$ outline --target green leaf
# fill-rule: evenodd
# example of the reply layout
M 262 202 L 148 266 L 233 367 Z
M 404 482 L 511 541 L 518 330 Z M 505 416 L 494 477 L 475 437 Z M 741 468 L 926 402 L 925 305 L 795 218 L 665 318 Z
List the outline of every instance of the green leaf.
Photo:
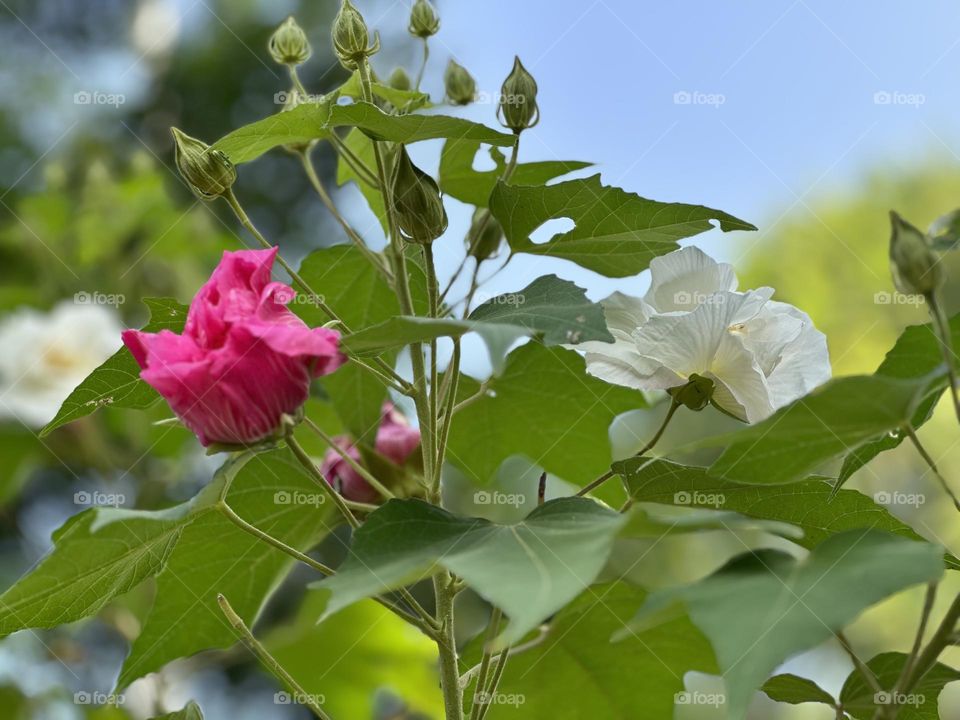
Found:
M 664 616 L 677 603 L 683 604 L 693 622 L 711 641 L 728 688 L 728 713 L 733 720 L 743 718 L 752 695 L 778 665 L 792 655 L 820 644 L 855 619 L 860 613 L 881 600 L 912 585 L 937 581 L 943 573 L 942 548 L 875 530 L 860 529 L 835 535 L 813 549 L 802 561 L 776 550 L 759 551 L 736 558 L 714 575 L 692 584 L 653 593 L 629 625 L 633 630 Z M 630 633 L 622 631 L 616 635 L 621 638 Z
M 314 251 L 304 259 L 299 270 L 300 274 L 313 289 L 324 296 L 326 302 L 352 329 L 372 326 L 398 314 L 400 309 L 394 293 L 381 276 L 359 250 L 352 246 L 340 245 Z M 380 422 L 381 406 L 388 394 L 381 381 L 354 363 L 347 363 L 335 373 L 325 377 L 321 381 L 343 423 L 354 437 L 372 441 Z M 318 307 L 307 304 L 294 307 L 299 314 L 310 326 L 318 326 L 329 320 Z M 383 359 L 390 361 L 390 354 Z
M 812 680 L 791 674 L 781 674 L 771 678 L 762 686 L 762 691 L 774 701 L 791 704 L 820 703 L 835 707 L 836 703 L 835 699 Z
M 927 234 L 934 249 L 941 252 L 956 250 L 960 244 L 960 209 L 956 209 L 940 217 L 931 224 Z
M 689 671 L 716 672 L 716 665 L 710 645 L 687 617 L 678 617 L 658 626 L 628 636 L 620 643 L 610 643 L 610 635 L 623 628 L 634 610 L 645 598 L 644 591 L 624 583 L 591 586 L 554 618 L 544 641 L 531 649 L 511 657 L 498 690 L 501 699 L 522 698 L 522 704 L 512 705 L 502 702 L 493 704 L 487 717 L 491 720 L 508 720 L 521 717 L 525 720 L 580 720 L 587 716 L 604 720 L 631 720 L 673 718 L 675 695 L 684 689 L 683 677 Z M 476 690 L 471 684 L 466 695 L 471 698 Z
M 348 558 L 334 576 L 312 586 L 329 594 L 324 618 L 357 601 L 429 577 L 442 567 L 461 577 L 480 595 L 503 610 L 510 620 L 500 639 L 503 644 L 515 642 L 576 596 L 597 577 L 606 560 L 616 534 L 626 518 L 592 500 L 581 498 L 560 498 L 538 507 L 522 522 L 504 527 L 479 518 L 463 518 L 418 500 L 391 500 L 372 513 L 355 534 Z
M 433 107 L 428 94 L 415 90 L 401 90 L 375 81 L 370 84 L 374 96 L 391 104 L 399 111 L 407 113 L 422 108 Z M 363 94 L 359 72 L 355 71 L 337 91 L 341 97 L 349 97 L 359 101 L 363 99 Z
M 230 647 L 237 637 L 224 619 L 215 597 L 224 593 L 240 616 L 251 626 L 269 597 L 292 566 L 292 558 L 237 527 L 215 505 L 197 515 L 183 531 L 158 576 L 156 598 L 142 630 L 125 661 L 118 683 L 120 688 L 175 659 L 205 650 Z M 339 517 L 323 502 L 327 498 L 288 450 L 278 450 L 250 455 L 241 467 L 228 463 L 217 473 L 234 475 L 217 481 L 230 486 L 225 503 L 247 522 L 298 550 L 306 551 L 330 532 Z
M 0 595 L 0 637 L 27 628 L 50 628 L 94 615 L 112 599 L 128 591 L 147 578 L 159 573 L 168 561 L 184 530 L 196 517 L 208 511 L 219 499 L 222 483 L 208 486 L 192 500 L 162 511 L 148 511 L 106 507 L 94 507 L 70 518 L 54 535 L 54 548 L 38 566 Z
M 912 380 L 895 379 L 878 375 L 848 377 L 832 380 L 806 396 L 779 410 L 768 419 L 726 437 L 731 443 L 710 469 L 711 474 L 733 481 L 754 484 L 779 484 L 801 480 L 827 462 L 852 451 L 883 434 L 899 428 L 913 417 L 930 384 L 929 376 Z
M 366 201 L 371 211 L 379 222 L 384 236 L 388 235 L 388 219 L 382 193 L 377 186 L 370 184 L 358 174 L 354 170 L 339 154 L 337 160 L 336 183 L 341 187 L 349 182 L 355 183 Z M 375 177 L 377 173 L 377 167 L 373 141 L 366 135 L 358 129 L 351 129 L 343 140 L 344 144 L 371 173 Z
M 498 182 L 490 198 L 490 210 L 503 227 L 510 246 L 514 251 L 566 259 L 609 277 L 624 277 L 634 275 L 647 268 L 653 258 L 677 249 L 678 241 L 712 229 L 711 219 L 718 221 L 722 230 L 756 230 L 754 226 L 723 212 L 700 206 L 649 200 L 615 187 L 602 185 L 599 174 L 589 178 L 568 181 L 549 186 L 529 187 Z M 546 243 L 536 244 L 530 240 L 530 234 L 550 219 L 569 218 L 576 224 L 573 230 L 555 235 Z
M 102 407 L 109 406 L 133 409 L 145 409 L 153 405 L 160 397 L 155 390 L 140 378 L 140 368 L 126 347 L 122 347 L 96 369 L 66 398 L 57 414 L 39 433 L 42 438 L 58 427 L 88 415 Z M 150 309 L 151 320 L 142 330 L 149 332 L 158 332 L 165 329 L 180 333 L 186 320 L 187 307 L 172 299 L 164 298 L 147 298 L 142 301 Z
M 491 479 L 502 462 L 512 455 L 523 455 L 550 472 L 570 482 L 584 485 L 609 468 L 612 458 L 608 431 L 613 419 L 621 413 L 647 406 L 641 392 L 603 382 L 587 374 L 583 358 L 574 351 L 561 348 L 546 348 L 536 343 L 529 343 L 509 353 L 504 373 L 487 381 L 484 395 L 461 409 L 454 418 L 449 439 L 449 460 L 476 482 L 485 483 Z M 464 399 L 474 395 L 481 389 L 476 381 L 463 377 L 459 393 Z
M 308 593 L 294 620 L 267 633 L 263 641 L 268 650 L 299 683 L 306 693 L 324 697 L 323 707 L 332 718 L 374 718 L 376 690 L 388 687 L 415 710 L 429 713 L 431 717 L 442 717 L 443 709 L 436 668 L 437 652 L 436 644 L 422 633 L 414 630 L 403 620 L 373 601 L 361 601 L 319 624 L 316 619 L 323 613 L 324 599 L 321 593 Z
M 525 328 L 529 332 L 540 334 L 545 345 L 572 344 L 593 340 L 604 342 L 613 342 L 613 338 L 606 326 L 603 307 L 589 300 L 584 290 L 573 283 L 552 275 L 540 276 L 520 292 L 501 294 L 478 306 L 468 317 L 471 321 Z
M 938 698 L 946 684 L 960 679 L 960 672 L 942 663 L 936 663 L 908 694 L 897 698 L 901 707 L 897 715 L 898 720 L 939 720 Z M 880 706 L 889 705 L 894 698 L 890 692 L 884 693 L 884 697 L 877 698 L 874 690 L 868 685 L 859 672 L 854 671 L 848 677 L 841 690 L 840 699 L 845 710 L 856 720 L 871 720 Z M 881 687 L 886 689 L 894 687 L 908 657 L 904 653 L 888 652 L 875 656 L 866 664 L 874 673 Z
M 837 533 L 864 527 L 891 532 L 912 540 L 923 540 L 915 531 L 865 495 L 853 490 L 842 490 L 828 503 L 833 489 L 828 479 L 813 477 L 797 483 L 771 486 L 743 485 L 710 476 L 706 468 L 682 465 L 669 461 L 631 458 L 613 464 L 613 470 L 623 477 L 629 492 L 638 502 L 649 502 L 691 507 L 719 508 L 759 519 L 788 523 L 803 529 L 803 537 L 793 541 L 805 548 L 811 549 Z M 960 569 L 960 561 L 948 554 L 946 561 L 951 567 Z
M 438 181 L 442 191 L 446 194 L 468 204 L 480 207 L 487 207 L 491 195 L 506 166 L 506 160 L 502 152 L 496 147 L 490 148 L 490 155 L 495 164 L 495 169 L 484 171 L 473 170 L 474 160 L 481 146 L 479 141 L 451 139 L 444 144 L 441 156 Z M 544 161 L 517 164 L 509 182 L 513 185 L 533 186 L 542 185 L 557 177 L 591 166 L 591 163 L 575 161 Z
M 802 530 L 788 523 L 766 520 L 759 520 L 734 512 L 702 508 L 677 508 L 653 505 L 643 506 L 635 505 L 629 510 L 627 524 L 620 533 L 620 537 L 637 538 L 659 538 L 675 534 L 684 534 L 720 530 L 732 531 L 743 530 L 759 530 L 782 536 L 796 541 L 804 535 Z
M 190 701 L 183 709 L 160 716 L 156 716 L 153 720 L 203 720 L 203 715 L 199 706 L 194 701 Z
M 341 105 L 334 104 L 337 94 L 331 94 L 320 102 L 306 103 L 239 128 L 215 143 L 212 148 L 223 151 L 235 165 L 248 162 L 277 146 L 289 144 L 300 144 L 327 137 L 332 130 L 339 127 L 352 127 L 360 129 L 371 138 L 407 144 L 430 139 L 459 138 L 503 146 L 512 146 L 515 140 L 513 136 L 464 119 L 440 115 L 388 115 L 374 105 L 363 102 Z

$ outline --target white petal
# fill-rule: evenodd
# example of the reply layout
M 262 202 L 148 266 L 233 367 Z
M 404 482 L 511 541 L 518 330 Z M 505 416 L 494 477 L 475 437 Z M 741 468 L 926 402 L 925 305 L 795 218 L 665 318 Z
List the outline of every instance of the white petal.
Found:
M 737 279 L 732 266 L 726 263 L 718 263 L 696 247 L 690 246 L 656 258 L 650 262 L 651 285 L 643 300 L 658 313 L 691 311 L 713 293 L 734 291 L 737 286 Z
M 791 306 L 781 303 L 775 303 L 779 306 L 784 306 L 784 313 L 801 320 L 803 326 L 796 338 L 787 344 L 782 351 L 780 361 L 769 375 L 767 380 L 775 408 L 779 408 L 808 393 L 831 378 L 831 368 L 826 338 L 815 326 L 807 314 Z
M 726 410 L 753 423 L 760 421 L 772 414 L 774 410 L 765 376 L 758 363 L 739 337 L 728 332 L 721 342 L 713 361 L 709 375 L 715 378 L 723 386 L 714 396 L 714 400 Z M 725 404 L 726 399 L 724 390 L 728 391 L 735 403 Z

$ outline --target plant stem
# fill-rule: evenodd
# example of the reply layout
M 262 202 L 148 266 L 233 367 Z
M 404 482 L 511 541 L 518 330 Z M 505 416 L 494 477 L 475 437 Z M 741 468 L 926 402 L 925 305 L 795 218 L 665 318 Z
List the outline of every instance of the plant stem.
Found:
M 358 249 L 388 282 L 392 282 L 392 276 L 379 255 L 370 249 L 362 238 L 346 220 L 336 207 L 317 174 L 308 150 L 303 150 L 299 154 L 307 177 L 322 202 L 331 214 L 341 226 L 351 241 Z
M 641 457 L 651 450 L 661 438 L 667 427 L 680 405 L 676 399 L 672 399 L 671 404 L 665 417 L 660 426 L 654 435 L 642 449 L 635 453 L 634 457 Z M 616 474 L 611 470 L 609 470 L 576 493 L 577 496 L 583 496 L 597 488 Z
M 479 667 L 476 685 L 471 706 L 470 720 L 477 720 L 481 711 L 483 693 L 487 680 L 492 654 L 489 648 L 499 632 L 499 628 L 503 612 L 497 607 L 493 607 L 487 629 L 481 661 Z
M 326 480 L 316 465 L 292 434 L 288 433 L 285 439 L 288 445 L 302 465 L 333 502 L 351 527 L 355 529 L 359 527 L 360 523 L 345 503 L 341 496 Z
M 367 470 L 360 464 L 330 436 L 311 419 L 305 416 L 304 423 L 314 431 L 320 438 L 355 470 L 360 476 L 386 499 L 394 498 L 395 494 L 388 489 Z
M 230 624 L 244 643 L 272 674 L 284 683 L 297 694 L 297 702 L 306 705 L 320 720 L 330 720 L 330 716 L 323 711 L 315 700 L 314 696 L 307 693 L 304 689 L 282 666 L 253 635 L 242 619 L 233 609 L 224 595 L 218 594 L 217 599 L 219 606 Z
M 484 702 L 481 706 L 478 720 L 484 720 L 493 702 L 496 691 L 502 678 L 509 655 L 509 649 L 505 648 L 500 654 L 490 683 L 484 692 Z
M 445 373 L 443 385 L 441 389 L 441 402 L 443 406 L 443 410 L 438 439 L 437 466 L 442 468 L 444 462 L 448 438 L 452 424 L 457 393 L 459 385 L 459 372 L 461 360 L 461 348 L 459 338 L 454 340 L 453 355 Z M 439 486 L 430 489 L 439 498 Z M 440 477 L 438 472 L 437 479 Z
M 422 62 L 416 78 L 415 86 L 415 90 L 419 92 L 429 58 L 429 44 L 427 38 L 422 38 L 423 44 L 423 53 Z
M 951 604 L 934 634 L 926 647 L 919 656 L 903 685 L 901 692 L 908 695 L 916 684 L 935 666 L 942 651 L 951 643 L 957 623 L 960 619 L 960 595 L 958 595 Z
M 344 332 L 349 332 L 349 328 L 343 320 L 329 307 L 321 296 L 313 290 L 305 280 L 277 253 L 277 262 L 287 271 L 294 283 L 298 285 L 325 314 L 340 325 Z M 389 365 L 379 358 L 374 358 L 374 367 L 359 359 L 353 358 L 354 362 L 376 375 L 385 383 L 401 392 L 407 393 L 410 385 L 392 369 Z M 252 234 L 262 247 L 269 249 L 274 248 L 254 225 L 240 204 L 233 191 L 229 189 L 223 196 L 242 225 Z
M 960 389 L 958 385 L 957 373 L 955 365 L 951 330 L 943 309 L 935 292 L 931 292 L 924 296 L 927 302 L 946 367 L 955 413 L 959 423 L 960 421 Z
M 847 653 L 856 669 L 873 691 L 875 693 L 883 693 L 884 689 L 880 685 L 876 676 L 868 666 L 862 662 L 853 650 L 849 642 L 844 633 L 841 631 L 835 633 L 835 636 L 846 653 Z
M 444 699 L 446 720 L 463 720 L 463 696 L 460 680 L 455 635 L 454 605 L 455 593 L 450 585 L 450 576 L 447 571 L 434 576 L 434 587 L 438 619 L 441 625 L 440 637 L 437 642 L 438 647 L 442 694 Z
M 906 423 L 903 427 L 918 452 L 935 476 L 944 490 L 951 499 L 957 510 L 960 511 L 960 500 L 950 488 L 945 479 L 939 471 L 935 462 L 921 443 L 917 435 L 915 430 L 910 423 Z
M 893 696 L 898 697 L 900 689 L 912 672 L 917 661 L 926 629 L 936 596 L 937 588 L 937 583 L 929 583 L 927 587 L 918 628 L 911 651 L 893 688 Z

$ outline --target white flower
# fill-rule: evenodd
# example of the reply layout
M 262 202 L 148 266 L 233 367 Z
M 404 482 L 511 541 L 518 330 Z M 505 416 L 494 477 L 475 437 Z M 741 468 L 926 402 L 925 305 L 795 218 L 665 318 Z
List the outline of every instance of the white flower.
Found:
M 19 309 L 0 321 L 0 412 L 0 417 L 12 418 L 32 427 L 41 427 L 53 418 L 70 392 L 119 347 L 122 327 L 115 312 L 102 305 L 78 305 L 66 300 L 47 313 L 27 308 Z
M 709 378 L 715 382 L 714 402 L 731 414 L 751 423 L 764 419 L 779 408 L 804 395 L 830 378 L 831 372 L 825 336 L 815 328 L 808 315 L 788 304 L 771 300 L 772 288 L 736 292 L 737 279 L 731 265 L 717 262 L 695 247 L 684 248 L 653 260 L 650 265 L 652 280 L 648 292 L 640 299 L 616 292 L 602 302 L 614 343 L 587 342 L 577 346 L 585 352 L 587 372 L 608 382 L 642 390 L 663 390 L 683 385 L 694 372 Z

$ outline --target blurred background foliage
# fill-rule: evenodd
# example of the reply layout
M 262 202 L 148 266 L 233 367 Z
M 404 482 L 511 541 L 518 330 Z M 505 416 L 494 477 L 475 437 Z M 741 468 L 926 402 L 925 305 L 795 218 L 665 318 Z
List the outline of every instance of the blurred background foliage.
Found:
M 188 27 L 180 22 L 182 7 L 165 0 L 7 0 L 0 16 L 0 40 L 14 72 L 0 74 L 3 97 L 14 98 L 0 113 L 0 322 L 25 307 L 47 310 L 81 292 L 124 297 L 109 309 L 124 326 L 137 327 L 146 319 L 140 296 L 171 296 L 187 301 L 223 251 L 244 244 L 223 208 L 197 203 L 173 171 L 170 125 L 208 141 L 277 110 L 274 97 L 288 82 L 263 51 L 272 29 L 292 11 L 314 39 L 314 55 L 300 73 L 310 90 L 322 92 L 340 84 L 345 76 L 323 40 L 336 3 L 207 0 Z M 802 207 L 770 208 L 760 236 L 742 239 L 733 256 L 745 286 L 773 285 L 778 298 L 805 308 L 828 337 L 836 373 L 871 372 L 905 325 L 926 321 L 925 309 L 892 301 L 886 246 L 890 208 L 922 227 L 959 203 L 960 177 L 956 165 L 932 154 L 898 168 L 879 164 L 838 191 L 820 193 Z M 95 414 L 42 439 L 14 416 L 0 422 L 0 583 L 7 586 L 35 563 L 50 546 L 50 532 L 78 510 L 74 493 L 98 490 L 123 495 L 129 507 L 162 507 L 189 497 L 210 478 L 218 460 L 204 457 L 190 435 L 151 424 L 169 414 L 160 406 L 146 413 L 115 411 Z M 302 708 L 274 704 L 275 686 L 240 648 L 193 657 L 133 685 L 122 708 L 98 708 L 73 702 L 76 691 L 110 692 L 128 643 L 137 634 L 152 600 L 149 583 L 108 608 L 96 622 L 41 633 L 22 633 L 0 642 L 0 715 L 13 720 L 121 720 L 176 709 L 193 696 L 211 718 L 308 717 Z M 279 657 L 328 700 L 335 717 L 394 719 L 436 716 L 439 701 L 429 644 L 371 602 L 359 605 L 318 626 L 299 571 L 274 594 L 258 628 Z M 340 231 L 315 200 L 294 159 L 278 152 L 241 171 L 243 203 L 268 237 L 280 237 L 291 257 L 340 239 Z M 927 537 L 960 551 L 960 532 L 952 510 L 909 447 L 901 447 L 858 473 L 850 485 L 870 495 L 894 483 L 906 492 L 923 492 L 929 503 L 891 509 Z M 699 576 L 757 538 L 668 542 L 636 571 L 665 582 Z M 849 633 L 862 652 L 908 647 L 921 594 L 911 591 L 869 612 Z M 921 433 L 951 482 L 960 486 L 960 455 L 949 410 L 944 404 Z M 826 688 L 837 688 L 848 670 L 844 655 L 832 645 L 791 662 L 790 670 L 817 677 Z M 419 49 L 400 24 L 385 32 L 380 69 L 414 64 Z M 758 697 L 753 713 L 758 718 L 828 718 L 823 709 L 782 707 Z M 537 474 L 521 462 L 501 472 L 507 492 Z M 77 103 L 75 92 L 123 94 L 122 104 Z M 949 309 L 960 308 L 960 264 L 952 262 Z M 667 437 L 666 449 L 707 431 L 694 424 Z M 475 600 L 464 609 L 466 637 L 485 611 Z M 331 181 L 335 164 L 322 148 L 317 167 Z M 714 432 L 724 426 L 718 416 L 705 413 L 695 419 Z M 706 709 L 687 708 L 685 720 L 710 718 Z M 373 18 L 389 4 L 371 1 L 364 6 Z M 642 413 L 638 425 L 656 424 L 650 413 Z M 960 696 L 952 686 L 944 695 L 947 704 Z M 18 378 L 1 378 L 4 388 Z

